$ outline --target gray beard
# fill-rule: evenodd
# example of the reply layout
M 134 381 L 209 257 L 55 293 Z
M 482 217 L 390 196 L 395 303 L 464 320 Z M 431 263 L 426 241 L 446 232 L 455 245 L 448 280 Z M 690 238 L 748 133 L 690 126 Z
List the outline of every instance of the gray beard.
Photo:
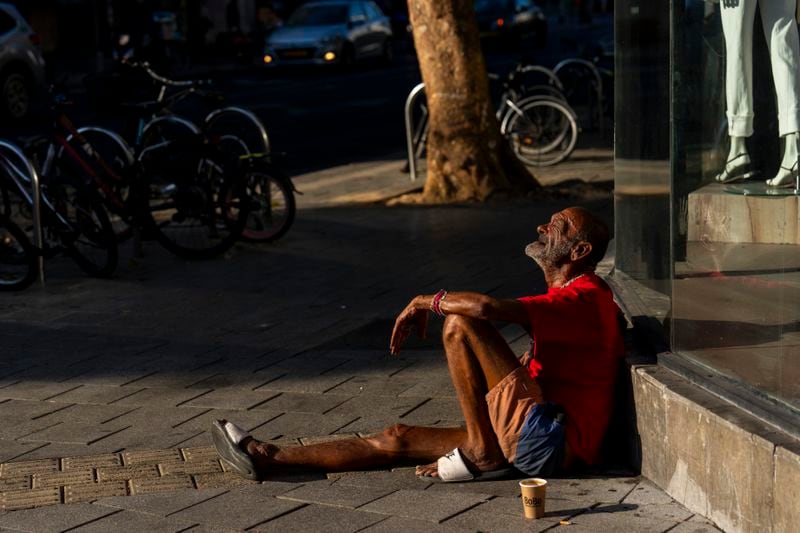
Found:
M 545 247 L 536 248 L 534 242 L 527 245 L 525 249 L 525 254 L 534 260 L 538 265 L 544 269 L 548 267 L 557 267 L 564 263 L 569 257 L 571 251 L 572 243 L 563 242 L 549 249 Z

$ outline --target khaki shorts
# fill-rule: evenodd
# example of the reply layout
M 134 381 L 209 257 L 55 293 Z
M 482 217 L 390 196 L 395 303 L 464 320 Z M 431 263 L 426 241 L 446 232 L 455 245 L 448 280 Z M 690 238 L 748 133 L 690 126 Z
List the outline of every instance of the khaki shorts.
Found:
M 520 435 L 527 416 L 535 404 L 543 403 L 542 390 L 530 376 L 526 367 L 519 367 L 510 373 L 486 394 L 486 398 L 491 423 L 503 453 L 507 460 L 512 464 L 515 458 Z

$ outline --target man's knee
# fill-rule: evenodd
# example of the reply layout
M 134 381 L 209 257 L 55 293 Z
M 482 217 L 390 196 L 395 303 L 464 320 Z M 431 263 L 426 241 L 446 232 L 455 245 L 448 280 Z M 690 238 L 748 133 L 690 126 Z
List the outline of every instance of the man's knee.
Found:
M 449 342 L 462 340 L 470 331 L 475 330 L 478 326 L 486 321 L 482 320 L 455 314 L 450 314 L 445 317 L 442 331 L 444 341 Z

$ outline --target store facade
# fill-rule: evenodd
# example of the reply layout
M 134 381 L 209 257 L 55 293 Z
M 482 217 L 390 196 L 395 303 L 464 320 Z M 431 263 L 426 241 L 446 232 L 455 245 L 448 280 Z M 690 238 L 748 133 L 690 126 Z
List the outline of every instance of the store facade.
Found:
M 800 483 L 800 226 L 800 180 L 800 71 L 795 0 L 743 0 L 650 2 L 645 0 L 620 0 L 615 7 L 615 129 L 615 283 L 623 287 L 636 322 L 651 342 L 646 349 L 658 354 L 658 365 L 632 369 L 644 473 L 697 513 L 711 518 L 728 531 L 791 530 L 800 518 L 797 487 Z

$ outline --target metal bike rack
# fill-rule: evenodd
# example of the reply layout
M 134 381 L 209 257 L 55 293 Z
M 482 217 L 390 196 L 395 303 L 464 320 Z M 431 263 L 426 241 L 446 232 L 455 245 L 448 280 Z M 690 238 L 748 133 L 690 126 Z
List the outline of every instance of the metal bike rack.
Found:
M 417 166 L 416 168 L 417 158 L 414 146 L 413 121 L 413 106 L 417 99 L 424 89 L 424 83 L 420 83 L 411 90 L 406 100 L 405 107 L 405 118 L 406 138 L 408 153 L 408 158 L 410 179 L 413 183 L 417 178 Z
M 258 132 L 263 148 L 263 153 L 268 156 L 271 151 L 271 147 L 267 131 L 260 119 L 252 112 L 243 108 L 231 106 L 213 111 L 205 117 L 203 122 L 205 127 L 209 127 L 213 122 L 217 118 L 225 112 L 240 115 L 255 126 Z
M 40 190 L 40 181 L 38 173 L 35 168 L 20 149 L 16 146 L 0 139 L 0 148 L 8 150 L 15 155 L 24 166 L 31 183 L 32 193 L 34 245 L 38 253 L 37 262 L 37 275 L 40 283 L 44 288 L 45 282 L 44 258 L 41 252 L 44 248 L 42 231 L 40 201 L 41 197 Z M 15 172 L 22 172 L 16 167 L 11 167 Z
M 596 90 L 598 109 L 599 123 L 599 127 L 601 134 L 605 133 L 603 108 L 603 87 L 602 78 L 595 64 L 587 60 L 583 59 L 574 58 L 572 59 L 567 59 L 560 62 L 554 67 L 553 71 L 557 76 L 559 71 L 565 67 L 572 64 L 579 64 L 589 69 L 594 77 L 595 78 L 597 90 Z
M 543 66 L 537 65 L 527 65 L 520 68 L 518 72 L 522 73 L 539 72 L 545 75 L 549 79 L 551 84 L 559 90 L 563 92 L 563 85 L 555 72 L 552 70 Z

